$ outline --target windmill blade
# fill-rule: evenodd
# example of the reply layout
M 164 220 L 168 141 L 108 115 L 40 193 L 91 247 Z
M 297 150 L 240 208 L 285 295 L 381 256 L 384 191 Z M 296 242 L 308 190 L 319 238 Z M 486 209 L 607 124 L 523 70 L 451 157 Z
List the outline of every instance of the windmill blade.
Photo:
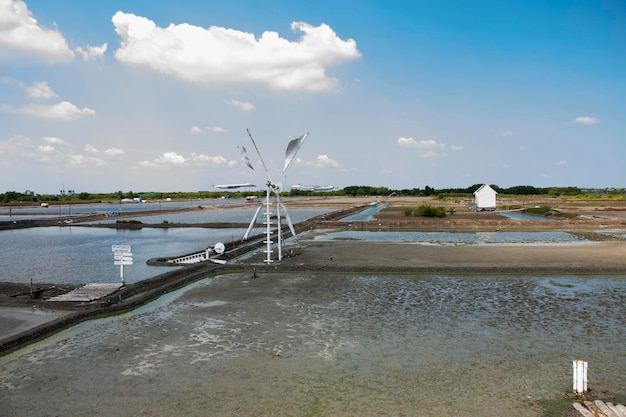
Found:
M 246 148 L 242 145 L 241 148 L 241 158 L 246 164 L 250 169 L 254 170 L 254 167 L 253 167 L 247 154 Z
M 247 132 L 259 157 L 261 161 L 263 167 L 267 175 L 269 182 L 272 183 L 272 180 L 266 165 L 262 157 L 257 145 L 248 129 L 246 129 Z
M 280 206 L 283 208 L 288 225 L 292 235 L 297 244 L 298 241 L 296 233 L 292 222 L 290 218 L 287 210 L 285 206 L 284 206 L 281 201 Z
M 279 178 L 279 181 L 283 177 L 288 167 L 295 157 L 297 153 L 301 147 L 308 136 L 308 132 L 301 137 L 291 140 L 288 145 L 285 154 L 285 158 L 284 167 L 282 172 Z
M 262 206 L 259 206 L 255 212 L 255 213 L 250 223 L 242 240 L 247 240 L 252 229 L 255 223 Z

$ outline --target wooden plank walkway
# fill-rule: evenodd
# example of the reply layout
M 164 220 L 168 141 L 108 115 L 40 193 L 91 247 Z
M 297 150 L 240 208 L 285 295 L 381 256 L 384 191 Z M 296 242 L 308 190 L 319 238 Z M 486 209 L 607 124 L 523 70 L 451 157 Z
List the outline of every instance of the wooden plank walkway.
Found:
M 573 404 L 574 408 L 584 417 L 626 417 L 626 406 L 622 404 L 614 404 L 609 402 L 605 402 L 598 400 L 593 401 L 585 401 L 581 403 L 578 402 Z
M 63 301 L 78 302 L 87 302 L 99 299 L 113 293 L 121 288 L 124 284 L 120 283 L 102 283 L 88 284 L 81 287 L 77 288 L 70 292 L 53 297 L 47 300 L 50 301 L 55 301 L 59 302 Z

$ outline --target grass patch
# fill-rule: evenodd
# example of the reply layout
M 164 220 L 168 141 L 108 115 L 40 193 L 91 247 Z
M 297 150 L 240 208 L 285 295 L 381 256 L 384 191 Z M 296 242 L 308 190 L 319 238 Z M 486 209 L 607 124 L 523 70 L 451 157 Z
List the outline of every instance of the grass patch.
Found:
M 446 211 L 444 207 L 434 207 L 425 205 L 421 205 L 418 209 L 404 208 L 404 215 L 408 217 L 412 216 L 415 217 L 435 217 L 442 218 L 446 216 Z

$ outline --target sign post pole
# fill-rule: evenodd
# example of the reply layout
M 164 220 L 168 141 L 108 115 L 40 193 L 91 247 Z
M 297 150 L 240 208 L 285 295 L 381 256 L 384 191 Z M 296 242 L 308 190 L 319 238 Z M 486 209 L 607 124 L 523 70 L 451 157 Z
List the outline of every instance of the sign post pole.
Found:
M 120 276 L 123 286 L 125 283 L 123 273 L 123 269 L 124 265 L 132 265 L 133 261 L 131 249 L 131 245 L 112 245 L 112 249 L 114 256 L 114 265 L 120 265 Z

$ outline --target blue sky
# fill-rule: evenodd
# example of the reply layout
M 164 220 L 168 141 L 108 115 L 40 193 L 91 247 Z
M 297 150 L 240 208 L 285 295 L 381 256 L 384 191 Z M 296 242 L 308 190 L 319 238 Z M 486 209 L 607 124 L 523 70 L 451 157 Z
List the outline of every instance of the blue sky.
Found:
M 600 187 L 626 187 L 626 3 L 622 0 L 592 1 L 340 1 L 192 1 L 168 2 L 140 1 L 0 0 L 0 192 L 33 190 L 38 193 L 55 193 L 63 187 L 81 192 L 214 190 L 213 184 L 266 182 L 263 170 L 245 129 L 250 129 L 273 178 L 279 175 L 288 141 L 309 131 L 309 136 L 286 174 L 285 184 L 386 186 L 395 189 L 465 187 L 475 184 Z M 245 146 L 255 170 L 250 170 L 240 157 L 240 146 Z

